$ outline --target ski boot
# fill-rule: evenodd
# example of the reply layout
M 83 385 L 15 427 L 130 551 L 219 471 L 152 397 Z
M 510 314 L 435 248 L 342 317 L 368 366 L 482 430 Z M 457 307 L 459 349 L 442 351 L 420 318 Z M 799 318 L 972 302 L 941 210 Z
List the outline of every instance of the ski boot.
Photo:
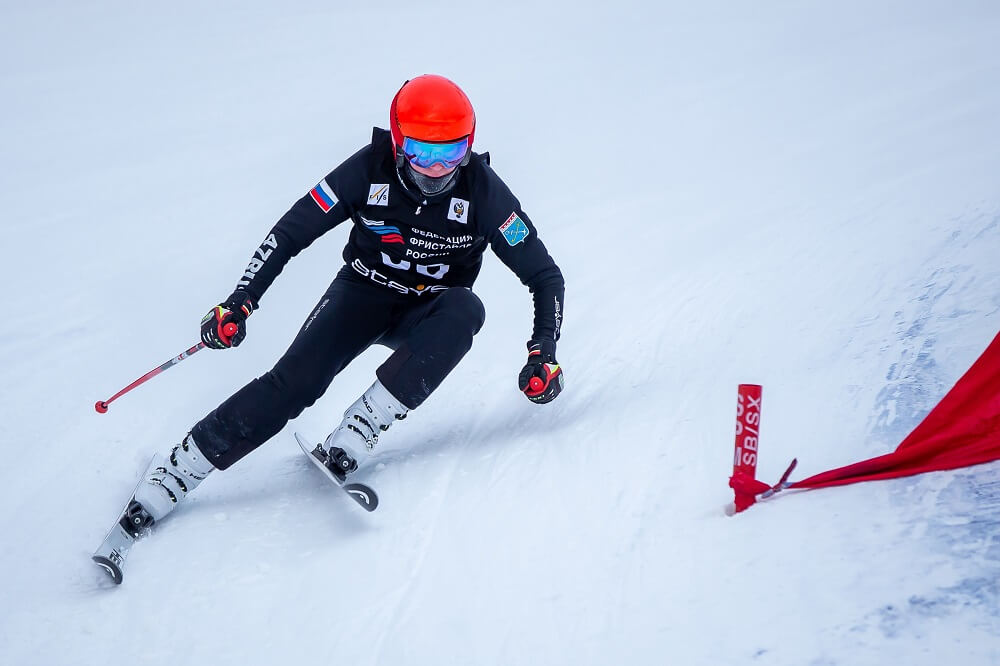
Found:
M 194 443 L 189 433 L 181 443 L 173 448 L 167 460 L 158 466 L 158 456 L 154 457 L 139 480 L 131 498 L 118 519 L 92 557 L 93 561 L 106 571 L 117 585 L 122 583 L 126 560 L 135 542 L 157 522 L 165 516 L 214 469 Z
M 124 529 L 137 536 L 167 515 L 214 470 L 214 467 L 200 451 L 190 433 L 180 443 L 174 447 L 163 465 L 154 468 L 139 485 L 121 520 Z
M 346 410 L 340 426 L 329 435 L 321 447 L 326 457 L 324 463 L 329 470 L 341 480 L 358 468 L 359 452 L 366 451 L 373 454 L 380 433 L 385 432 L 395 420 L 402 420 L 409 410 L 383 386 L 377 379 L 374 384 L 356 401 Z

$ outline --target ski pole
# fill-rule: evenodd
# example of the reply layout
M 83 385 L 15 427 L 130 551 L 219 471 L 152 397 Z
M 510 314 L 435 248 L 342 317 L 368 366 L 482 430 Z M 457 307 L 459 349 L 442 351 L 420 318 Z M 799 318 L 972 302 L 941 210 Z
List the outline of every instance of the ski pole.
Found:
M 118 398 L 161 373 L 177 364 L 205 347 L 203 341 L 199 343 L 145 374 L 121 390 L 105 401 L 99 401 L 94 405 L 97 412 L 103 414 L 108 411 L 109 404 Z M 222 333 L 229 338 L 237 332 L 238 326 L 231 322 L 224 325 Z

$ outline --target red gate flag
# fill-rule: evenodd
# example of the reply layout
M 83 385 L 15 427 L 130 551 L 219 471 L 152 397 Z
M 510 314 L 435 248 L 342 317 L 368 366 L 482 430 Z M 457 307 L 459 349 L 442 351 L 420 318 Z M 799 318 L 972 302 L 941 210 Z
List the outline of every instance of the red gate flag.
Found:
M 926 472 L 953 469 L 985 463 L 1000 459 L 1000 333 L 986 350 L 943 399 L 903 441 L 894 452 L 816 475 L 791 484 L 790 488 L 817 488 L 914 475 Z

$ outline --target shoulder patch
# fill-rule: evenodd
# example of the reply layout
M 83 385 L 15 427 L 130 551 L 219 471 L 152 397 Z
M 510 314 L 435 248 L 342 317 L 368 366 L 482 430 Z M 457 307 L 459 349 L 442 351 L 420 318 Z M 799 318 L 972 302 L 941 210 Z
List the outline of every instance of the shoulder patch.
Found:
M 525 240 L 529 234 L 529 230 L 527 226 L 515 211 L 510 216 L 499 228 L 508 244 L 513 247 Z
M 328 213 L 338 202 L 337 196 L 324 178 L 308 193 L 311 197 L 324 213 Z

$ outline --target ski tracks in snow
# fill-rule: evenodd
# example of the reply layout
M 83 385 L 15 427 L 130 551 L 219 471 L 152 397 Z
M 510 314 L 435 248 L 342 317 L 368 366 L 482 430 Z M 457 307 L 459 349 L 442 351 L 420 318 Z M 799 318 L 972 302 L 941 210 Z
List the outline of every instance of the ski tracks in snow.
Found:
M 407 613 L 412 602 L 412 593 L 419 580 L 439 524 L 442 519 L 460 458 L 438 454 L 432 457 L 445 462 L 445 468 L 434 467 L 437 476 L 432 483 L 421 487 L 411 484 L 404 486 L 408 491 L 420 493 L 406 502 L 430 503 L 431 507 L 422 507 L 410 513 L 423 521 L 419 526 L 411 525 L 393 538 L 393 545 L 400 547 L 400 552 L 409 552 L 410 556 L 405 558 L 410 568 L 409 574 L 401 586 L 394 592 L 395 599 L 379 620 L 381 628 L 376 637 L 372 652 L 374 664 L 380 663 L 385 643 L 393 636 L 400 619 Z M 427 480 L 430 465 L 425 463 L 421 473 L 411 469 L 411 473 L 416 472 L 415 477 Z M 409 541 L 415 535 L 415 542 L 401 544 L 401 540 Z
M 877 395 L 870 426 L 871 440 L 881 451 L 893 449 L 940 400 L 996 334 L 1000 301 L 1000 272 L 984 255 L 994 257 L 1000 245 L 1000 214 L 993 210 L 951 220 L 955 229 L 925 265 L 928 272 L 906 291 L 915 295 L 893 314 L 891 338 L 884 343 L 886 351 L 899 357 L 890 363 L 884 386 Z M 921 544 L 926 567 L 921 582 L 913 581 L 899 590 L 902 597 L 872 612 L 866 620 L 888 639 L 925 634 L 931 622 L 958 616 L 963 624 L 1000 638 L 1000 519 L 996 518 L 1000 501 L 1000 484 L 995 479 L 1000 462 L 974 468 L 934 473 L 887 482 L 892 503 L 898 511 L 903 538 Z M 980 345 L 958 347 L 954 340 L 977 340 Z

